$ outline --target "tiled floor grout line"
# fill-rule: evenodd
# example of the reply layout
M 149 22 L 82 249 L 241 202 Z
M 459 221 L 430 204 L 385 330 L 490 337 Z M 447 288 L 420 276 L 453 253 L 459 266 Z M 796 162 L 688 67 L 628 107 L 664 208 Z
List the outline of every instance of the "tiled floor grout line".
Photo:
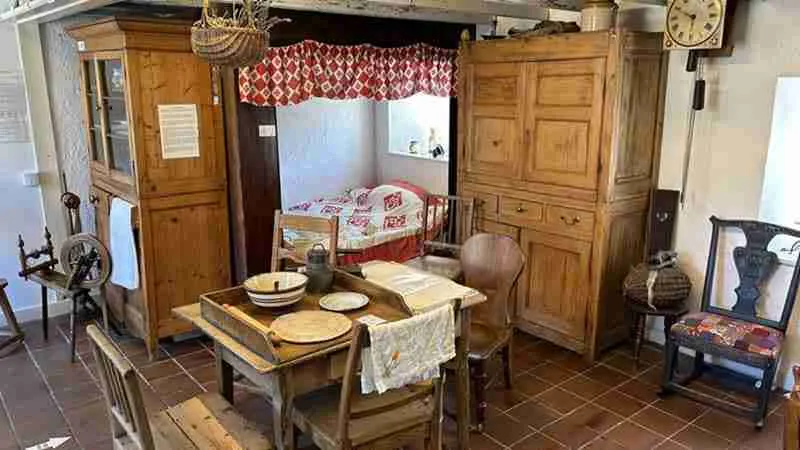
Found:
M 12 435 L 18 446 L 21 450 L 23 447 L 22 441 L 17 432 L 15 424 L 13 422 L 4 397 L 1 391 L 0 394 L 0 408 L 7 419 L 9 424 L 9 428 L 11 429 Z
M 100 381 L 101 380 L 96 379 L 92 372 L 89 368 L 87 363 L 84 360 L 81 354 L 76 350 L 76 357 L 82 366 L 84 370 L 88 373 L 89 377 L 94 383 L 96 387 L 102 391 L 102 387 Z M 61 328 L 60 326 L 56 326 L 57 330 L 65 340 L 68 345 L 70 344 L 69 338 L 66 334 Z
M 556 388 L 560 388 L 571 380 L 580 376 L 585 376 L 585 373 L 598 366 L 599 363 L 591 365 L 580 371 L 576 371 L 560 366 L 556 361 L 549 359 L 545 360 L 519 375 L 527 374 L 553 385 L 543 391 L 512 407 L 505 410 L 498 409 L 501 413 L 517 423 L 519 421 L 514 417 L 507 413 L 515 408 L 536 398 Z M 553 384 L 532 373 L 533 369 L 549 363 L 556 366 L 564 370 L 575 372 L 574 375 L 557 384 Z M 523 424 L 529 428 L 536 431 L 532 434 L 541 433 L 553 441 L 565 447 L 570 447 L 549 434 L 543 432 L 544 429 L 570 415 L 591 401 L 570 391 L 566 391 L 586 402 L 564 414 L 544 404 L 540 405 L 561 415 L 538 428 L 525 424 Z M 613 390 L 616 386 L 614 386 L 605 391 L 601 395 Z M 512 446 L 522 441 L 521 440 L 512 444 Z M 531 436 L 529 433 L 524 439 Z M 620 382 L 617 386 L 623 384 Z
M 516 441 L 505 447 L 510 449 L 514 447 L 516 445 L 531 437 L 537 435 L 535 434 L 540 433 L 537 431 L 532 431 L 532 432 L 524 436 Z M 531 429 L 533 429 L 533 427 L 527 426 Z
M 64 421 L 69 429 L 71 435 L 80 448 L 85 448 L 80 442 L 72 425 L 68 419 L 62 406 L 56 397 L 52 387 L 44 374 L 44 372 L 33 354 L 33 352 L 30 348 L 27 343 L 23 343 L 25 349 L 28 355 L 37 371 L 39 376 L 46 387 L 50 396 Z
M 165 353 L 169 356 L 172 361 L 204 392 L 208 392 L 204 385 L 198 381 L 183 365 L 164 348 Z M 202 349 L 195 352 L 190 352 L 185 355 L 190 355 L 208 350 L 206 349 Z

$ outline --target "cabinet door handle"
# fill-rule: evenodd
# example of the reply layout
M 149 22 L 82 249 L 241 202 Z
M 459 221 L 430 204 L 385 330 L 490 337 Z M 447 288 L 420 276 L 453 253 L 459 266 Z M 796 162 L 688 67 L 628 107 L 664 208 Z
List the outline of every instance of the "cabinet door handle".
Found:
M 566 218 L 568 217 L 562 215 L 560 218 L 566 225 L 571 226 L 578 224 L 581 220 L 580 217 L 574 216 L 570 218 Z
M 96 205 L 98 204 L 100 199 L 99 198 L 97 195 L 93 194 L 91 194 L 89 198 L 89 202 L 94 205 Z
M 521 205 L 517 207 L 516 210 L 517 213 L 521 213 L 528 212 L 526 211 L 528 210 Z
M 493 140 L 492 143 L 493 146 L 498 147 L 502 142 L 502 140 Z

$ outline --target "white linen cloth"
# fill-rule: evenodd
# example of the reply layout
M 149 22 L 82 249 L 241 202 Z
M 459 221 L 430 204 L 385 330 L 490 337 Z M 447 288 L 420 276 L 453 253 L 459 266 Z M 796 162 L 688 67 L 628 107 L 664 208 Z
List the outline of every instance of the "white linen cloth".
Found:
M 366 394 L 375 391 L 381 394 L 388 390 L 428 380 L 440 376 L 440 365 L 455 357 L 455 324 L 452 304 L 447 304 L 434 310 L 399 321 L 368 327 L 370 339 L 370 346 L 362 351 L 362 372 L 361 376 L 362 392 Z
M 114 197 L 111 204 L 109 221 L 110 247 L 110 253 L 112 260 L 112 270 L 110 281 L 115 284 L 128 289 L 137 289 L 139 285 L 138 263 L 132 224 L 132 211 L 134 206 L 120 198 Z

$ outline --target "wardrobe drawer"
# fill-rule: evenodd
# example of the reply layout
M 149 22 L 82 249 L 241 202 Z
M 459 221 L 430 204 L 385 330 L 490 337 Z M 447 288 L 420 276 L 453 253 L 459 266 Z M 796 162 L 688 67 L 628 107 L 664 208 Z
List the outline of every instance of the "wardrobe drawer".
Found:
M 496 195 L 480 192 L 477 192 L 470 194 L 475 200 L 476 213 L 477 217 L 496 218 L 498 213 L 498 198 Z
M 479 220 L 477 223 L 476 228 L 478 232 L 497 234 L 511 237 L 514 241 L 519 242 L 520 231 L 518 227 L 513 226 L 489 220 Z
M 510 197 L 501 197 L 499 206 L 501 219 L 502 221 L 511 223 L 524 225 L 531 224 L 538 224 L 542 223 L 544 216 L 544 204 L 534 201 L 518 199 Z
M 592 236 L 594 228 L 595 217 L 593 212 L 554 205 L 548 205 L 546 209 L 545 222 L 549 227 L 566 232 Z

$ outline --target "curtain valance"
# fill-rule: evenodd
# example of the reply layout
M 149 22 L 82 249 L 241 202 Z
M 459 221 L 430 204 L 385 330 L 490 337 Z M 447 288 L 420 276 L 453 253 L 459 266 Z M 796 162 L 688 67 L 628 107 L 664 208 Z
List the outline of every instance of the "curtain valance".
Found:
M 423 44 L 394 48 L 379 48 L 368 44 L 352 46 L 331 45 L 308 40 L 291 46 L 269 48 L 260 64 L 240 69 L 239 82 L 240 101 L 260 106 L 281 106 L 300 103 L 315 97 L 334 99 L 351 99 L 363 97 L 380 101 L 402 99 L 418 93 L 423 93 L 443 97 L 456 96 L 456 50 L 444 49 Z

